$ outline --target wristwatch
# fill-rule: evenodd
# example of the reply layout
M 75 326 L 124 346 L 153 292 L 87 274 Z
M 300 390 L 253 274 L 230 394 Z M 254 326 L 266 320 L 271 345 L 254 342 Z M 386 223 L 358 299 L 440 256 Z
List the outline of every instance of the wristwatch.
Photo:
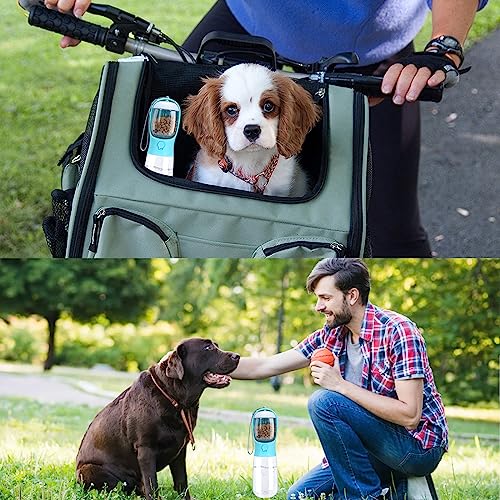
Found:
M 446 35 L 442 35 L 429 41 L 425 47 L 425 51 L 437 53 L 441 55 L 450 54 L 455 55 L 459 57 L 460 61 L 459 67 L 461 66 L 464 60 L 463 48 L 458 40 L 452 36 Z

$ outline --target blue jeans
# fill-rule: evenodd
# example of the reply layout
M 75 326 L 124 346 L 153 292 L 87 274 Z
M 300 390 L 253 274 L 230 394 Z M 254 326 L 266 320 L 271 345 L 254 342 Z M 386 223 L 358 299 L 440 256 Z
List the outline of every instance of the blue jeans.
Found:
M 418 441 L 403 427 L 383 420 L 341 394 L 321 388 L 309 398 L 308 411 L 330 467 L 322 469 L 319 464 L 295 483 L 287 493 L 287 500 L 299 499 L 301 493 L 317 500 L 322 492 L 334 500 L 376 499 L 386 487 L 392 488 L 390 498 L 402 499 L 406 494 L 407 476 L 424 476 L 431 473 L 438 465 L 445 450 L 439 446 L 425 450 Z

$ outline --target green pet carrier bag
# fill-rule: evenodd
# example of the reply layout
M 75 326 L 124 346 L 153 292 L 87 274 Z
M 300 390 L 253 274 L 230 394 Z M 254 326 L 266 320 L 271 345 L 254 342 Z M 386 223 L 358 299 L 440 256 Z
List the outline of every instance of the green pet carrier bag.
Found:
M 52 192 L 53 214 L 44 219 L 43 228 L 52 256 L 59 257 L 280 257 L 370 256 L 367 219 L 371 180 L 371 161 L 368 139 L 368 96 L 381 96 L 381 77 L 353 73 L 358 60 L 354 53 L 345 53 L 305 65 L 277 58 L 271 43 L 263 38 L 213 32 L 206 36 L 196 57 L 182 48 L 148 21 L 110 5 L 90 4 L 87 12 L 107 18 L 112 24 L 107 28 L 44 7 L 40 0 L 19 0 L 20 5 L 29 13 L 28 24 L 101 46 L 114 53 L 130 52 L 135 57 L 109 62 L 104 67 L 85 131 L 67 150 L 60 162 L 62 169 L 62 187 Z M 227 67 L 241 62 L 256 62 L 274 69 L 286 65 L 301 73 L 288 73 L 310 93 L 322 109 L 322 119 L 307 136 L 298 160 L 309 177 L 309 192 L 301 198 L 278 197 L 201 184 L 186 178 L 199 146 L 180 128 L 175 142 L 173 175 L 164 176 L 145 168 L 146 154 L 140 146 L 150 105 L 158 98 L 167 96 L 179 103 L 200 90 L 203 77 L 221 74 Z M 425 88 L 418 99 L 440 102 L 443 85 L 437 88 Z M 176 51 L 160 47 L 161 43 L 170 43 Z
M 85 131 L 67 150 L 60 162 L 63 170 L 61 188 L 52 192 L 53 214 L 44 220 L 43 227 L 51 253 L 56 257 L 96 258 L 103 257 L 200 257 L 286 257 L 365 256 L 370 254 L 366 226 L 371 170 L 368 140 L 368 107 L 366 95 L 352 89 L 351 77 L 341 77 L 340 85 L 331 83 L 336 63 L 349 63 L 348 53 L 304 68 L 304 72 L 288 74 L 308 91 L 322 110 L 322 118 L 306 137 L 299 160 L 309 179 L 309 189 L 304 197 L 278 197 L 199 183 L 185 178 L 200 146 L 179 127 L 175 142 L 173 175 L 162 175 L 145 167 L 146 153 L 141 146 L 151 104 L 161 97 L 168 97 L 180 104 L 200 90 L 204 77 L 220 75 L 227 68 L 240 62 L 257 62 L 276 69 L 277 59 L 270 42 L 259 37 L 249 37 L 213 32 L 206 37 L 196 58 L 186 58 L 175 44 L 179 54 L 144 41 L 154 35 L 156 44 L 165 35 L 140 20 L 134 39 L 128 38 L 129 31 L 116 29 L 126 14 L 108 6 L 90 6 L 98 13 L 116 20 L 109 30 L 36 5 L 30 8 L 30 23 L 101 45 L 115 52 L 128 51 L 139 55 L 106 63 Z M 215 43 L 224 47 L 222 52 L 209 50 Z M 117 41 L 116 37 L 123 32 L 126 38 Z M 132 24 L 138 20 L 129 16 Z
M 150 104 L 158 97 L 168 96 L 180 103 L 202 87 L 202 77 L 220 74 L 225 67 L 172 61 L 157 61 L 140 56 L 107 63 L 103 69 L 98 92 L 92 107 L 86 130 L 76 143 L 71 145 L 61 161 L 63 186 L 52 193 L 54 214 L 43 222 L 49 247 L 54 256 L 79 257 L 292 257 L 361 256 L 368 254 L 366 223 L 369 188 L 368 107 L 365 95 L 350 89 L 323 83 L 315 74 L 296 80 L 310 92 L 323 111 L 323 118 L 308 135 L 299 158 L 312 180 L 308 194 L 302 198 L 276 197 L 198 183 L 185 179 L 198 147 L 194 140 L 180 128 L 175 143 L 173 176 L 162 175 L 145 168 L 145 155 L 140 146 Z

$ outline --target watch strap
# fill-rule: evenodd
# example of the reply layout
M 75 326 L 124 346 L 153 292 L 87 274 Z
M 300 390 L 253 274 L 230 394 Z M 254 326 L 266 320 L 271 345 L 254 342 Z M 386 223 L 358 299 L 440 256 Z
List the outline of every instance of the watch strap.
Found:
M 458 56 L 460 61 L 459 67 L 463 64 L 464 58 L 463 48 L 460 43 L 455 37 L 448 35 L 442 35 L 429 41 L 423 50 L 426 51 L 436 53 L 442 55 L 448 54 L 452 54 Z

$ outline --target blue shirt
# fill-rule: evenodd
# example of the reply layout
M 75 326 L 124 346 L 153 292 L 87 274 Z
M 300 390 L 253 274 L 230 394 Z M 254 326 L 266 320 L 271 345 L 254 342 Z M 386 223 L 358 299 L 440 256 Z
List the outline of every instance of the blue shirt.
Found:
M 314 62 L 323 57 L 329 57 L 341 52 L 357 51 L 361 66 L 380 62 L 396 54 L 409 44 L 420 30 L 427 16 L 433 0 L 369 0 L 226 0 L 228 7 L 239 22 L 250 34 L 265 37 L 273 43 L 277 53 L 286 58 L 305 63 Z M 482 9 L 488 0 L 480 0 L 478 7 Z

